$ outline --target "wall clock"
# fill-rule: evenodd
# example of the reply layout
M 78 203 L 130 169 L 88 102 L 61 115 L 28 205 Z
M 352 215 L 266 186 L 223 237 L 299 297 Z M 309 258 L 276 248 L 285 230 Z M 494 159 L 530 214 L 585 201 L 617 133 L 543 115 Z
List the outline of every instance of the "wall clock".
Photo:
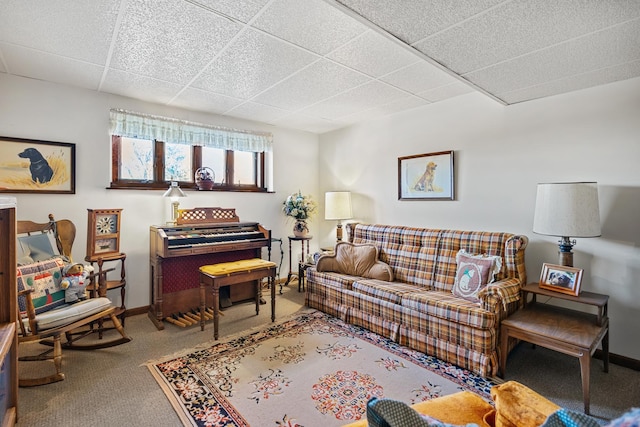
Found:
M 119 254 L 120 242 L 120 219 L 122 209 L 88 209 L 87 255 L 85 260 L 92 261 L 112 255 Z

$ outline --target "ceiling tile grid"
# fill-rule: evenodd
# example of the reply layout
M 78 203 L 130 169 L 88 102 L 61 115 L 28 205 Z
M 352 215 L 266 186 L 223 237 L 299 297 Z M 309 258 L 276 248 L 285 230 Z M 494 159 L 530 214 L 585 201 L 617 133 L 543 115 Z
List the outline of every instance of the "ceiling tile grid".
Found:
M 113 29 L 116 22 L 120 0 L 93 0 L 89 2 L 58 0 L 35 0 L 27 2 L 12 0 L 0 0 L 0 41 L 74 59 L 105 65 Z
M 367 30 L 366 26 L 346 16 L 330 5 L 320 0 L 276 0 L 270 4 L 268 9 L 260 15 L 253 25 L 258 28 L 285 40 L 319 54 L 324 55 L 343 45 Z
M 246 31 L 219 57 L 208 66 L 193 83 L 193 87 L 244 99 L 252 98 L 280 81 L 317 60 L 318 56 L 310 53 L 293 45 L 279 41 L 272 37 L 257 31 Z
M 406 96 L 405 93 L 393 87 L 377 81 L 370 81 L 370 82 L 320 102 L 302 110 L 300 112 L 309 116 L 317 116 L 338 121 L 341 117 L 348 115 L 377 106 L 385 104 Z
M 418 57 L 414 54 L 407 50 L 398 48 L 397 44 L 384 37 L 378 33 L 372 31 L 368 31 L 337 49 L 328 54 L 326 57 L 349 67 L 360 71 L 373 77 L 379 77 L 414 63 L 418 61 Z
M 369 77 L 324 59 L 320 59 L 292 76 L 254 98 L 254 101 L 281 108 L 295 111 L 314 103 L 318 102 L 360 85 L 371 80 Z
M 404 0 L 396 3 L 385 0 L 79 0 L 0 0 L 0 72 L 205 112 L 243 118 L 320 134 L 365 120 L 371 120 L 476 91 L 506 105 L 640 76 L 640 0 L 459 0 Z
M 128 2 L 127 12 L 120 27 L 111 64 L 113 68 L 176 83 L 185 84 L 195 77 L 213 58 L 242 28 L 239 24 L 184 1 L 164 0 L 139 0 Z

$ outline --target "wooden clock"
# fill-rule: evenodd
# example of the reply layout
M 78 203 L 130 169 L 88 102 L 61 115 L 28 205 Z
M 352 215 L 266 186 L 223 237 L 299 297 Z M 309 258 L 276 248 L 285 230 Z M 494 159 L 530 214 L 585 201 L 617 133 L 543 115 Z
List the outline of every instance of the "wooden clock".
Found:
M 121 224 L 120 218 L 122 209 L 88 209 L 87 253 L 86 258 L 87 261 L 94 261 L 100 258 L 108 257 L 119 253 Z

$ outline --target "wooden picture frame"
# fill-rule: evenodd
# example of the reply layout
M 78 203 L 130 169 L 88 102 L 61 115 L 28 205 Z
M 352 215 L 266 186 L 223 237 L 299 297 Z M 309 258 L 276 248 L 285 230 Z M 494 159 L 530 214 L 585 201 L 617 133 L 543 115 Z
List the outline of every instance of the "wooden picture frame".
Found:
M 7 137 L 0 137 L 0 193 L 46 193 L 75 194 L 75 144 Z
M 431 153 L 400 157 L 398 159 L 398 200 L 454 200 L 454 151 L 443 151 Z
M 554 291 L 575 296 L 579 295 L 580 291 L 583 269 L 566 266 L 544 263 L 539 283 L 540 288 Z

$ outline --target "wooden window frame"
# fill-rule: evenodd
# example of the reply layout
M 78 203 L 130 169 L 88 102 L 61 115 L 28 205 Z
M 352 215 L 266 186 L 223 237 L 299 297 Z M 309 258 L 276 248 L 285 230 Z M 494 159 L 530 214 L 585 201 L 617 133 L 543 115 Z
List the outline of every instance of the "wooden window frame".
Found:
M 111 166 L 111 180 L 110 189 L 160 190 L 166 190 L 170 184 L 169 180 L 164 179 L 165 164 L 164 159 L 164 142 L 156 140 L 154 142 L 154 149 L 153 180 L 149 181 L 133 180 L 124 180 L 119 178 L 120 174 L 121 136 L 112 135 Z M 254 172 L 256 179 L 256 184 L 232 184 L 234 176 L 234 150 L 226 150 L 226 169 L 223 174 L 225 183 L 215 185 L 211 191 L 250 192 L 267 192 L 265 176 L 265 152 L 254 153 Z M 202 146 L 194 145 L 192 149 L 192 172 L 202 167 Z M 182 189 L 190 189 L 197 190 L 195 180 L 190 181 L 177 181 Z

